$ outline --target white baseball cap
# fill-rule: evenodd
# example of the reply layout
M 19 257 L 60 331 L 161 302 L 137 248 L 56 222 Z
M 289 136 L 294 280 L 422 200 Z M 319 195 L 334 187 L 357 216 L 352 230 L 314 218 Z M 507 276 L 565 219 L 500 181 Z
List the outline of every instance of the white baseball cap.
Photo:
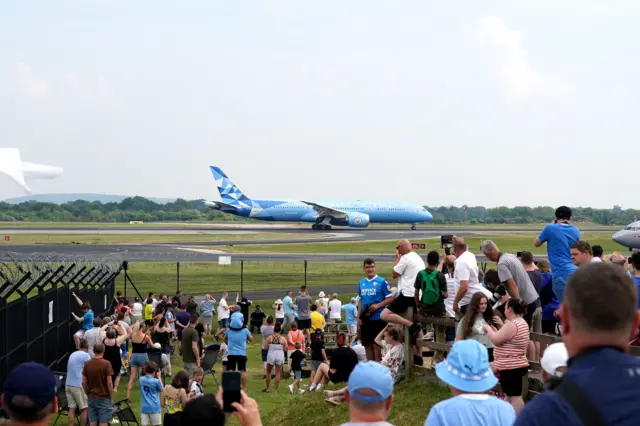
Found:
M 545 350 L 540 362 L 542 369 L 552 376 L 561 377 L 564 371 L 558 371 L 559 368 L 567 366 L 567 362 L 569 357 L 565 344 L 561 342 L 549 345 Z
M 325 293 L 322 291 L 320 291 L 319 296 L 320 298 L 324 298 L 325 297 Z

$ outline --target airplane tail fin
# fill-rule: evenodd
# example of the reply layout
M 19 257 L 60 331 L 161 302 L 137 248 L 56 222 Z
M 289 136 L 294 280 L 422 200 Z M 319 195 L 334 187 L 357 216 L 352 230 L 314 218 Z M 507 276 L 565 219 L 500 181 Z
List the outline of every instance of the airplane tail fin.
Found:
M 219 167 L 210 166 L 210 169 L 216 182 L 223 203 L 225 203 L 238 208 L 251 208 L 251 201 L 231 180 Z
M 14 148 L 2 148 L 0 151 L 0 172 L 4 173 L 7 175 L 22 187 L 28 194 L 32 194 L 31 188 L 26 184 L 23 167 L 23 164 L 19 150 Z

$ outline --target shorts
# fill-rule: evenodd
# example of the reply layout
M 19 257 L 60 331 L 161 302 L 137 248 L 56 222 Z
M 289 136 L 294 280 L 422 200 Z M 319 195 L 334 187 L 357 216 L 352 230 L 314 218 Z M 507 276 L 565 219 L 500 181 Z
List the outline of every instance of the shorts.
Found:
M 212 322 L 213 316 L 201 316 L 200 318 L 203 325 L 206 325 L 211 326 L 212 324 Z
M 532 328 L 532 322 L 533 316 L 537 309 L 542 309 L 535 305 L 537 305 L 537 301 L 528 305 L 526 310 L 523 316 L 524 319 L 527 323 L 530 329 Z
M 363 320 L 361 328 L 361 340 L 363 346 L 369 346 L 374 344 L 375 339 L 380 332 L 386 327 L 387 323 L 381 320 Z
M 194 376 L 195 372 L 196 367 L 197 369 L 197 364 L 195 363 L 184 363 L 183 366 L 183 370 L 188 373 L 190 378 Z
M 160 426 L 162 423 L 162 417 L 160 413 L 155 413 L 151 414 L 141 413 L 141 425 L 144 426 L 151 425 L 156 426 Z
M 144 353 L 133 353 L 130 358 L 129 363 L 130 367 L 133 367 L 144 368 L 147 362 L 149 362 L 148 354 Z
M 357 324 L 353 324 L 355 325 L 347 325 L 349 334 L 357 334 Z
M 271 352 L 267 357 L 267 364 L 274 366 L 281 366 L 285 363 L 284 354 L 281 350 L 276 352 Z
M 542 333 L 556 335 L 558 335 L 557 330 L 558 332 L 557 325 L 559 324 L 559 320 L 543 320 L 541 321 Z
M 521 368 L 506 370 L 499 370 L 499 382 L 505 395 L 509 397 L 514 397 L 521 396 L 522 394 L 523 377 L 528 373 L 528 367 L 521 367 Z
M 542 333 L 542 309 L 541 307 L 537 307 L 533 313 L 531 322 L 530 331 L 536 333 Z
M 301 380 L 302 375 L 302 371 L 300 370 L 295 370 L 293 371 L 294 375 L 294 379 L 297 380 Z
M 69 409 L 74 409 L 85 410 L 88 406 L 88 399 L 86 394 L 82 387 L 76 387 L 66 386 L 65 391 Z
M 311 360 L 311 367 L 312 371 L 316 371 L 319 370 L 320 365 L 324 364 L 323 363 L 323 361 L 321 361 Z
M 89 422 L 94 423 L 109 423 L 112 421 L 114 413 L 114 409 L 112 404 L 110 400 L 106 399 L 96 398 L 88 398 L 88 414 Z
M 232 371 L 238 371 L 245 372 L 246 370 L 247 356 L 229 355 L 227 362 L 227 370 Z
M 408 297 L 403 295 L 399 295 L 392 301 L 393 302 L 385 307 L 395 314 L 401 315 L 405 313 L 409 307 L 413 307 L 415 310 L 415 297 Z
M 75 334 L 74 332 L 74 336 L 76 336 L 80 338 L 81 339 L 84 335 L 86 331 L 85 329 L 81 328 Z
M 275 324 L 280 324 L 281 326 L 284 322 L 284 317 L 282 318 L 276 318 L 276 320 Z
M 228 325 L 229 319 L 227 318 L 219 320 L 218 319 L 218 324 L 220 328 L 228 328 Z
M 261 356 L 262 362 L 267 362 L 267 359 L 268 349 L 262 349 L 261 352 Z
M 311 329 L 311 320 L 309 319 L 304 320 L 302 319 L 298 319 L 297 321 L 297 325 L 299 330 L 304 330 Z

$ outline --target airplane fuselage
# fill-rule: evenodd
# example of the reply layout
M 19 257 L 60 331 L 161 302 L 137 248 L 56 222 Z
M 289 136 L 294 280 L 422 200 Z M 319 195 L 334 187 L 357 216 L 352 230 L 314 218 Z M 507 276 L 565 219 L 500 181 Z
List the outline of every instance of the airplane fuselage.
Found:
M 640 221 L 636 221 L 626 226 L 621 230 L 615 233 L 612 238 L 613 241 L 623 246 L 635 251 L 640 250 Z

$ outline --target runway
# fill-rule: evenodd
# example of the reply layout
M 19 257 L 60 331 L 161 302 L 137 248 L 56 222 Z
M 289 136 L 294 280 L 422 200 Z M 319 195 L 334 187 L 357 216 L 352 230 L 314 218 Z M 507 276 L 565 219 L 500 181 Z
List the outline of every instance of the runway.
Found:
M 232 262 L 242 261 L 265 262 L 301 262 L 305 260 L 312 262 L 360 262 L 366 257 L 371 257 L 380 262 L 393 262 L 396 254 L 376 254 L 372 253 L 352 254 L 301 254 L 271 253 L 267 254 L 253 253 L 226 253 L 214 250 L 196 249 L 191 249 L 154 245 L 74 245 L 62 244 L 60 245 L 17 245 L 7 246 L 0 254 L 0 262 L 25 261 L 38 261 L 61 262 L 77 261 L 98 262 L 121 262 L 125 260 L 132 262 L 217 262 L 220 255 L 232 256 Z M 477 261 L 487 261 L 484 256 L 476 255 Z M 536 256 L 536 258 L 542 258 L 547 256 Z M 422 256 L 427 254 L 419 251 Z

